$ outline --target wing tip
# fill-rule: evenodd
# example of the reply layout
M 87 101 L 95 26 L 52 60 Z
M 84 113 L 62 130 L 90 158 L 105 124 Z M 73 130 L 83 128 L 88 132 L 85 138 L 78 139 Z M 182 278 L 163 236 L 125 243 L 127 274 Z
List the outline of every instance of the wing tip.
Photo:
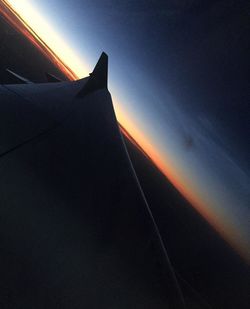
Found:
M 82 97 L 92 92 L 102 89 L 107 89 L 108 87 L 108 55 L 104 52 L 102 52 L 102 53 L 92 73 L 91 72 L 87 82 L 77 95 L 77 97 Z

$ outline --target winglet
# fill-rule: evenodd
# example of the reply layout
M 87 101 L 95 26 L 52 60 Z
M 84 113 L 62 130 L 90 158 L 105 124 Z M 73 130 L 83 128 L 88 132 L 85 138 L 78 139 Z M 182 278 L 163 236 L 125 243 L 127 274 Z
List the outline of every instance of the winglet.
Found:
M 103 89 L 107 89 L 108 71 L 108 56 L 107 54 L 103 52 L 100 57 L 92 73 L 91 72 L 87 82 L 77 95 L 77 97 L 82 97 L 88 94 L 97 90 Z

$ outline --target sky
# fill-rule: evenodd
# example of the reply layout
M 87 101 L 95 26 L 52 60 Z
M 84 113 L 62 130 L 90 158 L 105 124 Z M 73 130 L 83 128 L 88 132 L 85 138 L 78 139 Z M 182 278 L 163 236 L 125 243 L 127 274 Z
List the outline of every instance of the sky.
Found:
M 91 71 L 103 50 L 109 55 L 109 86 L 118 120 L 152 159 L 167 177 L 195 208 L 245 260 L 250 261 L 250 231 L 249 225 L 250 190 L 249 129 L 250 118 L 248 73 L 249 69 L 249 51 L 248 36 L 250 8 L 246 1 L 216 1 L 180 0 L 160 1 L 140 0 L 136 1 L 108 0 L 9 0 L 7 1 L 32 29 L 78 77 L 84 77 Z

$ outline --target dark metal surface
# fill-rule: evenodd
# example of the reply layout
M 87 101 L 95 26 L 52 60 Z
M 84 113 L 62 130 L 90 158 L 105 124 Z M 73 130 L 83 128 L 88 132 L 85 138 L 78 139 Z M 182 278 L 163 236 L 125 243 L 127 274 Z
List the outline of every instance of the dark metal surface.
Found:
M 1 275 L 0 292 L 0 300 L 1 308 L 172 308 L 182 308 L 183 304 L 180 291 L 159 234 L 130 162 L 119 131 L 113 108 L 111 97 L 107 89 L 97 90 L 81 97 L 75 95 L 84 85 L 84 80 L 79 82 L 37 85 L 15 85 L 0 88 L 1 101 L 0 105 L 1 125 L 0 144 L 1 148 L 0 169 L 0 214 L 1 218 L 0 231 L 0 271 Z

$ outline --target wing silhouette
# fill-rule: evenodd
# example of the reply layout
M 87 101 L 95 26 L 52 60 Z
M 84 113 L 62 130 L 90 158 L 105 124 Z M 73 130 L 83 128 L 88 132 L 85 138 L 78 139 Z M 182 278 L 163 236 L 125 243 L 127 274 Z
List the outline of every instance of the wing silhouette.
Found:
M 87 78 L 73 82 L 64 82 L 37 84 L 1 85 L 0 90 L 0 211 L 1 217 L 0 232 L 2 236 L 0 251 L 1 261 L 0 266 L 1 276 L 0 303 L 5 308 L 35 308 L 184 308 L 183 298 L 160 235 L 131 163 L 118 126 L 113 107 L 111 96 L 107 88 L 108 56 L 103 53 L 94 70 Z

